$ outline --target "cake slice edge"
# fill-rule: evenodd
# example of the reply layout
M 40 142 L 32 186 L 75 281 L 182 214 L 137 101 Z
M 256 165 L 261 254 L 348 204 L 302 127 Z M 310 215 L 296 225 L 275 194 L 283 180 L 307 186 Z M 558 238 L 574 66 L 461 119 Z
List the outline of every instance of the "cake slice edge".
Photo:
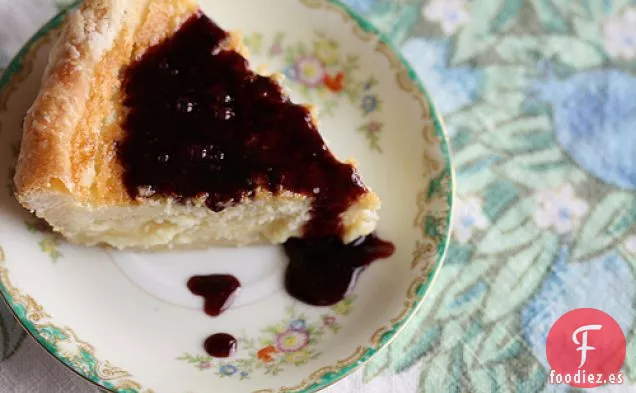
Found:
M 22 144 L 15 175 L 16 197 L 21 204 L 45 220 L 72 242 L 89 245 L 106 244 L 119 248 L 207 247 L 213 245 L 241 245 L 266 242 L 281 243 L 291 236 L 301 236 L 303 226 L 310 218 L 311 198 L 287 191 L 275 194 L 260 189 L 253 198 L 246 198 L 219 212 L 213 212 L 198 200 L 183 204 L 167 197 L 128 199 L 118 189 L 111 200 L 93 200 L 94 184 L 99 174 L 93 169 L 78 168 L 71 158 L 73 154 L 86 146 L 76 146 L 77 126 L 84 116 L 85 104 L 91 98 L 95 69 L 122 36 L 127 37 L 133 54 L 140 54 L 144 49 L 132 41 L 137 29 L 150 14 L 161 22 L 162 13 L 168 16 L 165 22 L 176 25 L 199 8 L 190 0 L 150 2 L 146 0 L 87 0 L 79 10 L 70 13 L 61 35 L 51 51 L 50 60 L 42 80 L 42 88 L 25 119 Z M 341 215 L 343 241 L 348 242 L 372 232 L 377 224 L 380 199 L 370 190 L 364 194 Z M 247 53 L 239 34 L 231 34 L 230 45 L 242 54 Z M 101 135 L 97 129 L 83 140 L 99 139 Z M 150 34 L 147 45 L 158 39 Z

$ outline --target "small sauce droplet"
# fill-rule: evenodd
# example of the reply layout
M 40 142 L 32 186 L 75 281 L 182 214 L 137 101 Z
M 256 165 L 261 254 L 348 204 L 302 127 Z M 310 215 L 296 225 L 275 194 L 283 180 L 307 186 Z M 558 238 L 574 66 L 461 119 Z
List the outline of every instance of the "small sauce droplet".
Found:
M 191 277 L 188 281 L 187 286 L 193 294 L 204 297 L 204 309 L 205 313 L 211 316 L 218 316 L 230 306 L 238 294 L 241 286 L 239 280 L 235 277 L 231 275 L 217 275 L 197 276 Z
M 208 337 L 204 343 L 204 349 L 210 356 L 218 358 L 226 358 L 232 356 L 236 352 L 237 348 L 237 342 L 235 338 L 231 335 L 226 333 L 218 333 Z

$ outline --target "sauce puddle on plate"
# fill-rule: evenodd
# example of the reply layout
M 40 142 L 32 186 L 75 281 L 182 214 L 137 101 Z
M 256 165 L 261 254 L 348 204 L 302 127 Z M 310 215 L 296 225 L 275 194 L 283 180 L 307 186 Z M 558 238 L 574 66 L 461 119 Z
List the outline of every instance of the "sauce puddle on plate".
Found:
M 285 286 L 288 293 L 293 297 L 307 304 L 319 306 L 326 306 L 336 304 L 345 298 L 352 290 L 360 273 L 375 260 L 391 256 L 395 250 L 394 245 L 379 238 L 374 234 L 360 238 L 349 244 L 345 244 L 337 237 L 333 237 L 314 239 L 302 239 L 294 238 L 290 239 L 283 245 L 289 261 L 285 277 Z
M 378 259 L 391 257 L 395 250 L 394 245 L 372 234 L 345 245 L 338 237 L 314 239 L 291 238 L 283 246 L 289 261 L 285 277 L 285 287 L 289 295 L 307 304 L 319 306 L 333 305 L 344 299 L 353 289 L 360 273 L 369 265 Z M 204 311 L 211 316 L 218 316 L 230 306 L 240 289 L 239 279 L 230 275 L 208 275 L 206 276 L 194 276 L 188 282 L 188 287 L 193 294 L 204 297 Z M 204 344 L 205 351 L 212 357 L 227 357 L 232 355 L 237 347 L 236 339 L 227 333 L 218 333 L 207 338 Z

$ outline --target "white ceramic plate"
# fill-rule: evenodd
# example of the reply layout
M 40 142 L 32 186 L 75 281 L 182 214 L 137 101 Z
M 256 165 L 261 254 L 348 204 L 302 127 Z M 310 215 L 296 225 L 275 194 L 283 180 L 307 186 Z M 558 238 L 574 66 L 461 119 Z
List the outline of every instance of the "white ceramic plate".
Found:
M 0 288 L 8 304 L 29 332 L 61 361 L 92 382 L 117 392 L 196 393 L 213 392 L 313 392 L 334 382 L 352 371 L 389 342 L 397 333 L 424 298 L 441 263 L 448 236 L 453 186 L 448 150 L 441 120 L 412 71 L 369 24 L 336 1 L 326 0 L 204 0 L 201 7 L 225 29 L 243 31 L 255 65 L 267 63 L 268 69 L 285 72 L 294 100 L 315 103 L 321 111 L 321 131 L 339 158 L 356 157 L 363 178 L 383 199 L 379 234 L 398 247 L 392 258 L 374 263 L 362 276 L 351 297 L 333 307 L 312 307 L 296 302 L 283 291 L 281 277 L 286 263 L 279 247 L 270 246 L 144 255 L 73 246 L 51 233 L 17 204 L 12 195 L 12 177 L 24 113 L 34 99 L 52 42 L 58 36 L 62 15 L 50 21 L 21 51 L 0 80 L 0 174 L 7 187 L 0 194 Z M 191 295 L 184 284 L 188 276 L 215 272 L 234 273 L 245 286 L 233 307 L 218 318 L 209 318 L 201 310 L 201 299 Z M 228 332 L 240 339 L 237 355 L 226 360 L 208 358 L 202 348 L 202 341 L 214 332 Z

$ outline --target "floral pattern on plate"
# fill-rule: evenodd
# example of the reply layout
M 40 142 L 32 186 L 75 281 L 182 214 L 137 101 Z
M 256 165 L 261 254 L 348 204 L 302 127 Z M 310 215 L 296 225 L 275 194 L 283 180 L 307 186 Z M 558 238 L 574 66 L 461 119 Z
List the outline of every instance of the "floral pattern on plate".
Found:
M 41 234 L 42 238 L 38 243 L 39 248 L 43 253 L 47 254 L 53 263 L 57 262 L 59 258 L 63 257 L 63 253 L 59 250 L 62 239 L 61 235 L 54 232 L 50 225 L 43 220 L 35 217 L 29 221 L 25 221 L 25 224 L 30 232 L 34 234 Z
M 280 71 L 293 86 L 294 90 L 301 93 L 302 97 L 312 103 L 320 102 L 319 112 L 321 116 L 333 117 L 343 98 L 357 107 L 364 123 L 357 128 L 366 138 L 372 151 L 382 152 L 379 141 L 383 128 L 383 122 L 377 117 L 382 109 L 382 99 L 376 91 L 377 81 L 373 75 L 364 76 L 358 56 L 343 53 L 338 42 L 323 32 L 317 32 L 311 41 L 289 42 L 285 33 L 279 31 L 271 37 L 263 33 L 253 33 L 245 37 L 245 43 L 252 53 L 274 60 L 282 60 L 284 66 Z M 362 73 L 363 77 L 358 76 Z
M 56 325 L 49 314 L 30 296 L 23 293 L 13 286 L 9 278 L 9 273 L 6 266 L 4 249 L 0 246 L 0 290 L 4 298 L 11 307 L 15 317 L 22 321 L 23 327 L 33 334 L 37 332 L 37 339 L 44 347 L 66 365 L 76 369 L 84 375 L 90 376 L 91 380 L 109 389 L 115 390 L 120 393 L 154 393 L 150 390 L 143 389 L 141 385 L 130 378 L 130 374 L 106 361 L 99 360 L 95 355 L 95 351 L 91 345 L 79 339 L 70 328 Z
M 318 318 L 313 320 L 293 306 L 286 307 L 286 319 L 274 325 L 267 326 L 261 330 L 261 334 L 257 338 L 241 337 L 238 341 L 240 347 L 248 351 L 249 356 L 244 358 L 221 360 L 206 355 L 185 353 L 176 359 L 192 364 L 200 370 L 211 370 L 221 377 L 236 377 L 242 379 L 248 379 L 254 372 L 259 371 L 267 375 L 277 375 L 285 367 L 305 365 L 309 360 L 317 358 L 322 354 L 315 348 L 326 333 L 335 334 L 341 329 L 340 320 L 351 313 L 355 299 L 353 295 L 331 307 Z

